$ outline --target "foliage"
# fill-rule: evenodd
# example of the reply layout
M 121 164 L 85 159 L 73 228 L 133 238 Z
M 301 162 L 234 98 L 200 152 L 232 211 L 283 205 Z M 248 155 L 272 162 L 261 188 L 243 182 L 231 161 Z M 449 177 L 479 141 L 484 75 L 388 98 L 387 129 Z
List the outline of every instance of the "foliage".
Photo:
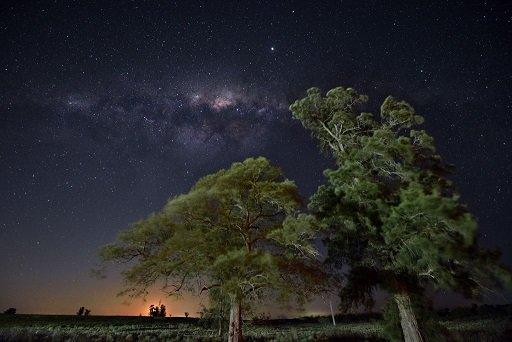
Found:
M 326 181 L 312 197 L 309 206 L 317 219 L 328 228 L 326 240 L 330 262 L 337 265 L 346 264 L 352 266 L 347 278 L 347 286 L 340 292 L 345 304 L 372 304 L 371 293 L 377 286 L 393 292 L 420 292 L 427 286 L 454 290 L 470 297 L 479 297 L 488 287 L 501 286 L 510 282 L 510 272 L 498 262 L 500 254 L 482 249 L 477 244 L 477 222 L 461 202 L 452 182 L 447 178 L 453 168 L 444 162 L 436 150 L 433 138 L 424 131 L 415 128 L 425 120 L 407 103 L 388 96 L 383 103 L 378 116 L 357 109 L 369 99 L 352 88 L 339 87 L 329 91 L 324 97 L 318 88 L 309 89 L 306 97 L 293 103 L 290 108 L 293 113 L 319 142 L 321 148 L 332 153 L 336 162 L 336 169 L 325 171 Z
M 187 193 L 171 198 L 162 210 L 134 224 L 132 228 L 120 233 L 116 242 L 103 248 L 101 255 L 105 261 L 129 262 L 128 267 L 123 273 L 127 287 L 122 293 L 133 295 L 145 295 L 149 286 L 161 278 L 164 284 L 163 288 L 171 294 L 179 294 L 183 290 L 204 292 L 217 289 L 220 297 L 245 306 L 269 291 L 278 294 L 281 300 L 292 296 L 300 301 L 310 294 L 322 277 L 316 258 L 317 254 L 311 240 L 315 235 L 315 227 L 305 215 L 297 215 L 301 201 L 296 185 L 284 177 L 279 169 L 271 165 L 267 159 L 260 157 L 235 163 L 229 168 L 201 178 Z
M 231 305 L 229 298 L 224 294 L 220 288 L 212 288 L 209 292 L 209 300 L 208 307 L 203 306 L 200 314 L 200 319 L 199 324 L 204 327 L 213 328 L 218 328 L 218 335 L 222 336 L 227 329 L 229 319 L 230 303 Z M 247 305 L 246 310 L 247 312 Z
M 302 217 L 285 217 L 295 213 L 301 204 L 296 185 L 291 181 L 284 179 L 279 169 L 270 165 L 264 157 L 233 164 L 231 168 L 206 176 L 199 180 L 189 193 L 171 198 L 162 211 L 136 223 L 131 229 L 120 233 L 117 243 L 105 247 L 101 254 L 105 260 L 126 261 L 137 261 L 123 273 L 129 286 L 125 293 L 144 294 L 148 286 L 160 278 L 166 279 L 165 288 L 173 292 L 178 292 L 194 280 L 198 280 L 204 284 L 203 291 L 218 286 L 226 293 L 239 295 L 256 292 L 269 286 L 276 288 L 288 288 L 299 280 L 294 272 L 307 271 L 314 272 L 314 268 L 307 263 L 308 259 L 297 257 L 297 251 L 301 256 L 314 256 L 315 250 L 308 239 L 314 235 L 307 227 L 293 224 Z

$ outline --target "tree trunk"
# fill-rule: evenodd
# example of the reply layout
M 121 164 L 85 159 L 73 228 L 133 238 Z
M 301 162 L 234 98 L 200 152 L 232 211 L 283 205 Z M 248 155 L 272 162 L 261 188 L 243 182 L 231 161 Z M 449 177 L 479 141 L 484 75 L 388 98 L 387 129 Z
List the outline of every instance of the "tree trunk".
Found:
M 218 329 L 218 337 L 221 337 L 223 333 L 223 329 L 224 313 L 224 306 L 222 305 L 221 304 L 220 309 Z
M 407 292 L 403 292 L 394 294 L 394 299 L 397 304 L 399 312 L 401 324 L 405 342 L 423 342 L 423 339 L 421 335 L 415 315 L 413 310 L 410 298 Z
M 231 300 L 230 316 L 229 329 L 228 342 L 243 342 L 242 329 L 241 305 L 241 300 L 235 297 L 232 297 Z
M 332 304 L 332 300 L 329 300 L 330 312 L 331 312 L 332 322 L 334 326 L 336 325 L 335 316 L 333 310 Z

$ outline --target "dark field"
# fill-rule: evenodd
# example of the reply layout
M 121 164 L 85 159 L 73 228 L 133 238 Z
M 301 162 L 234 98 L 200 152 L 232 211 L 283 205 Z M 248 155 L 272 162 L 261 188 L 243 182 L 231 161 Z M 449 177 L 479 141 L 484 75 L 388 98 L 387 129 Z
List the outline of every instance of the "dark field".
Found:
M 47 315 L 23 315 L 0 315 L 0 341 L 174 341 L 220 341 L 225 339 L 217 337 L 217 328 L 206 321 L 195 318 L 185 318 L 175 317 L 154 319 L 149 317 L 95 316 L 86 317 Z M 244 333 L 246 341 L 383 341 L 379 315 L 365 316 L 340 316 L 338 324 L 334 327 L 330 323 L 329 317 L 316 317 L 286 320 L 274 320 L 255 322 L 247 321 L 244 325 Z M 480 310 L 474 313 L 469 310 L 440 313 L 441 322 L 450 332 L 452 341 L 512 341 L 512 316 L 509 307 L 498 310 Z

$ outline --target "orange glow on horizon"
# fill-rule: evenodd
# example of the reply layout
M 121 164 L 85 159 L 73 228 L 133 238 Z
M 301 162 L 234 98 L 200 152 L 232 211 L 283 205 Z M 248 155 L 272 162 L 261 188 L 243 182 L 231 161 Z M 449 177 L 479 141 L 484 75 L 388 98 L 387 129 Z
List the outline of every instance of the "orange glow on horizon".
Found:
M 29 291 L 22 286 L 17 288 L 16 295 L 8 298 L 2 298 L 0 292 L 0 302 L 5 307 L 16 307 L 19 314 L 40 314 L 75 315 L 79 307 L 83 306 L 91 310 L 91 315 L 108 316 L 149 316 L 149 305 L 165 304 L 167 315 L 174 317 L 183 317 L 187 311 L 190 317 L 198 317 L 202 307 L 208 305 L 207 295 L 199 296 L 188 292 L 181 297 L 170 297 L 155 287 L 145 299 L 139 298 L 120 297 L 116 295 L 122 286 L 116 281 L 108 282 L 93 280 L 89 279 L 80 283 L 66 284 L 59 286 L 40 287 L 37 291 Z M 328 305 L 318 300 L 314 300 L 302 309 L 298 309 L 282 303 L 267 303 L 261 305 L 262 312 L 271 314 L 271 318 L 304 316 L 328 313 Z

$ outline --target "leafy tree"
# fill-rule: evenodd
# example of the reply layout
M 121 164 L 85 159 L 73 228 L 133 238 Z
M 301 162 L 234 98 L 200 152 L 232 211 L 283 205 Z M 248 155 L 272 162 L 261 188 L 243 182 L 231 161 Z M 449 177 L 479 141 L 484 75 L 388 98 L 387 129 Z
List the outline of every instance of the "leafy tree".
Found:
M 189 316 L 189 312 L 184 312 L 185 317 L 188 318 Z
M 500 254 L 484 250 L 477 245 L 477 223 L 466 207 L 462 204 L 452 182 L 447 177 L 453 168 L 444 162 L 436 150 L 433 138 L 424 131 L 414 128 L 424 121 L 408 103 L 389 97 L 382 104 L 379 116 L 357 110 L 368 98 L 351 88 L 338 87 L 331 90 L 324 97 L 318 88 L 309 89 L 305 98 L 298 100 L 289 107 L 292 112 L 319 142 L 321 149 L 331 153 L 336 162 L 336 169 L 325 171 L 326 181 L 311 198 L 309 207 L 317 218 L 327 229 L 328 261 L 334 264 L 348 264 L 347 285 L 339 292 L 343 303 L 372 305 L 372 291 L 378 287 L 388 290 L 397 304 L 404 336 L 407 341 L 418 341 L 422 339 L 411 303 L 411 295 L 421 293 L 428 286 L 456 291 L 472 298 L 479 297 L 485 288 L 502 285 L 510 279 L 510 273 L 498 263 Z
M 260 157 L 235 163 L 229 168 L 201 178 L 188 193 L 171 198 L 161 211 L 133 225 L 131 229 L 121 232 L 116 243 L 106 246 L 101 253 L 104 260 L 131 261 L 130 266 L 123 273 L 128 287 L 122 292 L 133 295 L 145 295 L 149 286 L 163 278 L 165 289 L 172 295 L 184 290 L 200 290 L 194 285 L 199 283 L 201 292 L 217 289 L 223 298 L 229 298 L 230 308 L 229 341 L 238 341 L 242 340 L 242 308 L 271 290 L 281 299 L 292 297 L 302 301 L 322 276 L 316 265 L 316 251 L 310 240 L 315 232 L 310 224 L 311 218 L 296 214 L 302 202 L 296 186 L 292 181 L 285 179 L 278 168 L 271 165 L 267 159 Z
M 83 306 L 81 307 L 80 307 L 76 314 L 78 316 L 82 316 L 84 313 L 85 308 Z
M 89 316 L 91 311 L 90 309 L 85 309 L 84 314 L 84 316 Z

